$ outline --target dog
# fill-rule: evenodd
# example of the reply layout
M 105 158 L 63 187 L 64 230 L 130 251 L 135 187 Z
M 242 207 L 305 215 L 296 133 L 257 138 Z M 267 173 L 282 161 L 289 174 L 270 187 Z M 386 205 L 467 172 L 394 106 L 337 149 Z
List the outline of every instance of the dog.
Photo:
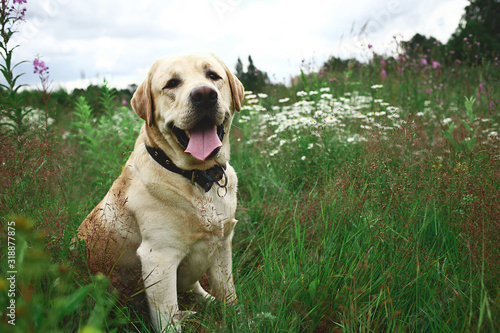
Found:
M 190 311 L 179 311 L 177 292 L 191 291 L 207 299 L 217 298 L 232 303 L 237 302 L 232 273 L 232 252 L 231 243 L 235 224 L 237 175 L 228 162 L 230 156 L 229 133 L 234 114 L 240 110 L 244 95 L 244 86 L 221 60 L 212 54 L 160 58 L 152 65 L 144 82 L 138 87 L 131 100 L 132 107 L 144 122 L 134 148 L 120 175 L 102 201 L 96 206 L 79 227 L 77 237 L 85 242 L 89 267 L 92 273 L 101 272 L 109 276 L 111 282 L 119 292 L 130 295 L 142 288 L 145 292 L 153 325 L 159 333 L 172 328 L 179 330 L 179 321 Z M 206 273 L 211 294 L 204 290 L 199 281 Z

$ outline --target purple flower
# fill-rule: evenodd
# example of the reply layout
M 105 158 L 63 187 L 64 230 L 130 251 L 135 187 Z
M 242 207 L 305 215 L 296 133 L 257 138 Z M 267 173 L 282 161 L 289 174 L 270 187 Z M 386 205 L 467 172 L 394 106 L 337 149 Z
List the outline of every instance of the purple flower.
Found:
M 121 102 L 122 106 L 127 106 L 128 105 L 128 101 L 126 99 L 122 99 L 122 100 Z
M 27 0 L 14 0 L 13 3 L 16 4 L 20 4 L 27 3 Z
M 426 59 L 424 58 L 423 57 L 420 61 L 422 66 L 424 66 L 428 65 L 428 63 Z
M 373 46 L 370 44 L 368 44 L 368 48 L 371 49 Z
M 433 68 L 436 69 L 440 67 L 441 67 L 440 63 L 436 61 L 432 61 L 431 63 Z
M 384 69 L 382 69 L 381 74 L 382 79 L 385 79 L 387 76 L 386 70 Z
M 484 85 L 481 81 L 479 84 L 479 89 L 477 94 L 479 98 L 480 94 L 484 91 Z
M 386 62 L 383 58 L 382 60 L 381 58 L 380 63 L 383 69 L 384 68 L 386 67 Z
M 49 74 L 49 68 L 50 67 L 46 66 L 45 62 L 40 60 L 39 57 L 36 57 L 33 62 L 34 69 L 34 73 L 37 74 L 37 73 L 41 75 L 48 74 Z M 24 0 L 21 0 L 18 1 L 23 1 Z

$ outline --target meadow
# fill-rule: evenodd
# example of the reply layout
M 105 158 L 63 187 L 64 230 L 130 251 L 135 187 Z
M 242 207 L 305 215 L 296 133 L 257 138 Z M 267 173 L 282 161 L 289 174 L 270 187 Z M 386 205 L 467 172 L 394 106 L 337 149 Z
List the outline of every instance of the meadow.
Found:
M 231 307 L 219 302 L 195 305 L 196 314 L 184 321 L 183 332 L 494 332 L 500 330 L 500 124 L 499 58 L 470 62 L 450 61 L 447 53 L 436 55 L 422 49 L 418 56 L 402 55 L 389 59 L 373 53 L 369 64 L 350 63 L 346 69 L 325 66 L 320 72 L 306 72 L 289 87 L 267 87 L 266 92 L 247 92 L 243 109 L 233 121 L 231 162 L 239 176 L 238 224 L 233 242 L 233 270 L 240 304 Z M 54 107 L 5 109 L 0 130 L 0 220 L 2 224 L 0 252 L 0 332 L 152 332 L 146 317 L 118 299 L 105 276 L 91 276 L 86 268 L 83 247 L 70 244 L 80 223 L 105 194 L 129 156 L 142 121 L 105 81 L 98 90 L 98 109 L 92 107 L 84 96 L 74 97 L 74 109 L 67 114 Z M 8 310 L 15 291 L 15 316 Z M 8 271 L 16 271 L 14 284 Z M 15 101 L 16 95 L 5 96 L 1 97 Z M 15 242 L 15 254 L 8 243 Z M 15 326 L 8 323 L 14 316 Z

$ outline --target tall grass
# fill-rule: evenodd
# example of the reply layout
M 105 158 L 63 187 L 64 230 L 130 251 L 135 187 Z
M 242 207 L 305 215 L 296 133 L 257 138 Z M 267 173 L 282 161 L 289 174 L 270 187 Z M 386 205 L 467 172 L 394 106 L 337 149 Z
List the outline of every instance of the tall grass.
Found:
M 246 106 L 233 122 L 231 162 L 239 175 L 238 223 L 233 244 L 234 260 L 233 265 L 239 304 L 231 307 L 220 302 L 194 306 L 197 314 L 183 322 L 185 332 L 492 332 L 500 330 L 500 211 L 498 91 L 494 89 L 499 73 L 496 61 L 469 66 L 433 58 L 440 66 L 423 57 L 387 60 L 375 55 L 371 64 L 349 66 L 349 74 L 326 68 L 320 73 L 303 74 L 302 81 L 282 95 L 247 94 Z M 0 166 L 2 239 L 6 239 L 9 221 L 17 221 L 18 249 L 17 326 L 7 325 L 8 280 L 3 268 L 8 254 L 4 241 L 0 247 L 2 278 L 0 282 L 0 326 L 2 331 L 151 332 L 146 318 L 119 300 L 103 276 L 91 277 L 86 267 L 83 250 L 71 242 L 79 224 L 102 197 L 118 174 L 133 146 L 141 119 L 127 106 L 120 105 L 105 83 L 100 89 L 101 110 L 93 110 L 85 98 L 76 99 L 71 129 L 66 126 L 63 140 L 55 122 L 42 131 L 33 125 L 29 133 L 15 138 L 8 128 L 2 128 Z

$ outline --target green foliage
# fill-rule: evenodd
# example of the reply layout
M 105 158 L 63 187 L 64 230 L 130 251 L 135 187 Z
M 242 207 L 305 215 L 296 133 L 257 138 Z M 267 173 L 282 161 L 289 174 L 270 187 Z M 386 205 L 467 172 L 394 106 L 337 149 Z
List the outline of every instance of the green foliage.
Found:
M 267 74 L 257 69 L 253 63 L 252 57 L 250 55 L 248 58 L 249 63 L 245 72 L 243 64 L 239 57 L 236 66 L 236 75 L 246 88 L 249 91 L 262 92 L 265 87 L 271 83 Z
M 102 169 L 103 174 L 99 178 L 98 183 L 105 188 L 109 187 L 114 179 L 120 174 L 121 170 L 134 146 L 142 121 L 129 107 L 117 105 L 115 92 L 110 89 L 105 81 L 99 90 L 98 97 L 101 104 L 100 112 L 96 114 L 92 109 L 84 96 L 80 96 L 76 102 L 74 114 L 76 118 L 72 125 L 74 134 L 73 138 L 78 144 L 81 149 L 82 157 L 81 169 L 82 173 L 90 171 L 91 174 L 99 173 Z
M 467 120 L 460 119 L 460 123 L 461 122 L 466 132 L 466 136 L 462 139 L 458 139 L 454 138 L 453 134 L 455 126 L 455 122 L 451 121 L 446 131 L 443 131 L 443 137 L 453 146 L 455 154 L 463 154 L 468 157 L 468 161 L 470 164 L 475 149 L 477 137 L 476 134 L 478 128 L 472 128 L 475 124 L 476 116 L 473 109 L 473 105 L 476 100 L 473 96 L 470 98 L 465 98 L 465 109 L 467 117 Z
M 246 316 L 235 314 L 239 331 L 305 331 L 312 332 L 335 331 L 429 331 L 452 332 L 472 330 L 493 332 L 499 328 L 500 312 L 497 277 L 500 265 L 498 214 L 498 162 L 488 156 L 499 151 L 497 132 L 480 127 L 492 121 L 484 103 L 480 113 L 473 97 L 457 105 L 456 121 L 464 126 L 465 133 L 453 133 L 475 138 L 474 144 L 460 141 L 462 151 L 449 155 L 454 143 L 440 144 L 445 136 L 431 139 L 425 132 L 443 111 L 431 103 L 430 109 L 399 110 L 400 120 L 389 111 L 382 115 L 383 108 L 392 109 L 384 100 L 372 104 L 374 99 L 390 96 L 387 86 L 374 89 L 378 94 L 373 98 L 359 94 L 320 94 L 320 86 L 317 91 L 304 91 L 295 103 L 285 103 L 268 111 L 262 108 L 262 102 L 247 106 L 237 123 L 239 141 L 234 143 L 232 163 L 239 172 L 240 206 L 235 261 L 240 300 L 245 299 Z M 339 120 L 334 126 L 327 124 L 327 111 Z M 473 163 L 464 154 L 470 150 L 474 154 Z M 209 320 L 203 317 L 202 326 Z
M 22 136 L 26 130 L 23 120 L 30 113 L 31 109 L 23 109 L 20 105 L 21 98 L 18 93 L 22 85 L 18 84 L 18 79 L 24 74 L 22 73 L 15 75 L 14 70 L 20 65 L 26 61 L 22 61 L 16 64 L 13 63 L 13 52 L 19 46 L 10 46 L 11 39 L 17 31 L 17 23 L 23 20 L 25 9 L 21 8 L 21 4 L 16 5 L 9 2 L 11 1 L 3 1 L 0 7 L 0 55 L 4 63 L 0 65 L 0 71 L 7 84 L 0 84 L 0 106 L 1 110 L 0 117 L 0 127 L 11 127 L 15 136 Z
M 34 223 L 20 216 L 16 216 L 11 219 L 3 219 L 3 232 L 8 236 L 0 248 L 2 253 L 11 253 L 15 254 L 9 262 L 9 270 L 0 274 L 0 315 L 4 320 L 0 321 L 0 331 L 5 332 L 27 332 L 31 331 L 44 332 L 60 332 L 77 331 L 78 327 L 86 326 L 95 328 L 97 332 L 103 332 L 112 321 L 108 318 L 110 310 L 116 301 L 116 297 L 108 293 L 109 283 L 106 277 L 99 275 L 94 277 L 84 285 L 77 285 L 75 276 L 78 272 L 67 263 L 56 263 L 51 261 L 49 255 L 45 250 L 46 238 L 45 234 L 33 228 Z
M 497 57 L 500 53 L 500 25 L 498 18 L 500 15 L 500 2 L 493 0 L 472 0 L 466 8 L 461 23 L 448 42 L 448 47 L 456 52 L 456 57 L 462 60 L 466 60 L 467 51 L 462 45 L 472 38 L 474 42 L 480 46 L 477 51 L 478 59 L 487 58 L 491 59 Z

